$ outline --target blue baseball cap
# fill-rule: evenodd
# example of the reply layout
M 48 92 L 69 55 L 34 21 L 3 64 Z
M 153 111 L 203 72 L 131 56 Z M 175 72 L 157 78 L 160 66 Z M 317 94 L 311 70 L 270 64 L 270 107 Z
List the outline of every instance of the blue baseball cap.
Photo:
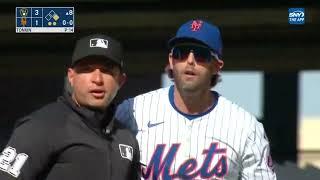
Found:
M 190 42 L 194 42 L 199 43 L 206 46 L 213 51 L 217 55 L 220 60 L 222 59 L 222 41 L 220 32 L 217 26 L 214 25 L 202 20 L 196 19 L 198 20 L 191 20 L 183 24 L 178 30 L 176 34 L 176 36 L 169 40 L 168 44 L 169 48 L 171 48 L 177 44 L 179 43 Z

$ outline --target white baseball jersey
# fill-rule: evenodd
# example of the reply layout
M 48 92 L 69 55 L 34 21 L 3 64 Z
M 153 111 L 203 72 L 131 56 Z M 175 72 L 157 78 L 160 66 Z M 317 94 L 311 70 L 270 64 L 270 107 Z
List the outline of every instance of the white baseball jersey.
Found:
M 207 112 L 196 115 L 189 115 L 179 111 L 174 104 L 173 97 L 174 86 L 171 86 L 146 93 L 124 101 L 118 108 L 116 114 L 116 118 L 136 133 L 140 148 L 141 163 L 144 165 L 142 174 L 144 179 L 214 179 L 235 180 L 239 179 L 258 180 L 272 180 L 276 179 L 276 175 L 273 170 L 272 160 L 269 154 L 270 150 L 268 140 L 265 134 L 262 124 L 257 121 L 256 118 L 237 105 L 233 103 L 221 96 L 216 92 L 212 91 L 216 98 L 215 103 Z

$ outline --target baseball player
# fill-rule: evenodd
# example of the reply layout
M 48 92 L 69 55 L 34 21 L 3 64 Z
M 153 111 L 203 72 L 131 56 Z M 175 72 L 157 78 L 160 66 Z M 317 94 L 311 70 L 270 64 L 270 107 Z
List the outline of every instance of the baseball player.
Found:
M 251 114 L 211 89 L 219 81 L 219 73 L 223 66 L 222 55 L 222 43 L 219 28 L 202 20 L 191 20 L 182 25 L 178 30 L 175 37 L 168 42 L 170 52 L 168 58 L 169 62 L 168 75 L 174 80 L 174 85 L 146 93 L 124 101 L 118 108 L 116 114 L 117 119 L 130 128 L 136 135 L 140 148 L 141 163 L 145 166 L 142 169 L 142 177 L 146 179 L 189 179 L 260 180 L 276 180 L 276 175 L 273 168 L 268 139 L 265 134 L 262 124 Z

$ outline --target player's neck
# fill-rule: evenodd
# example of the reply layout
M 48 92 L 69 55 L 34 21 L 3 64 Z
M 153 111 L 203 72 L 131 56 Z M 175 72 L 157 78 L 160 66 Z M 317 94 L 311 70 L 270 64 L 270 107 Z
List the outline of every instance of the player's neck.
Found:
M 212 106 L 214 102 L 213 99 L 214 97 L 212 93 L 208 90 L 198 91 L 197 93 L 193 92 L 191 93 L 187 92 L 179 91 L 175 85 L 174 92 L 174 102 L 176 107 L 182 112 L 188 114 L 197 114 L 205 112 Z

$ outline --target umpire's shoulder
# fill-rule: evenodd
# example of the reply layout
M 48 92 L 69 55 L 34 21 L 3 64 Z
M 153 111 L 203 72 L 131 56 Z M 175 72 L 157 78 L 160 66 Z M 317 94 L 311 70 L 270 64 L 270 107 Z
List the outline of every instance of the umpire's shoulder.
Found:
M 125 141 L 130 144 L 134 145 L 135 149 L 137 150 L 139 146 L 135 136 L 137 133 L 136 131 L 132 131 L 132 129 L 130 129 L 116 119 L 114 119 L 114 128 L 113 132 L 114 130 L 113 134 L 120 138 L 121 141 Z
M 53 125 L 57 123 L 59 119 L 64 119 L 64 112 L 66 112 L 66 111 L 62 104 L 58 102 L 53 102 L 51 103 L 46 105 L 37 110 L 22 118 L 18 119 L 15 123 L 15 128 L 25 123 L 30 123 L 34 124 L 35 128 L 40 126 L 41 127 L 45 126 L 44 127 L 48 126 L 53 127 Z

